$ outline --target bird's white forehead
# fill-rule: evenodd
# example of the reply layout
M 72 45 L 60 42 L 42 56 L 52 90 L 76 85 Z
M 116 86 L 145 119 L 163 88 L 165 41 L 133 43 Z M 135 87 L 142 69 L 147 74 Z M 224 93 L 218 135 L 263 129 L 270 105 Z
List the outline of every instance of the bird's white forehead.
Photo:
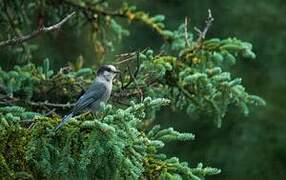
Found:
M 117 70 L 115 66 L 111 65 L 107 65 L 112 71 L 116 71 Z

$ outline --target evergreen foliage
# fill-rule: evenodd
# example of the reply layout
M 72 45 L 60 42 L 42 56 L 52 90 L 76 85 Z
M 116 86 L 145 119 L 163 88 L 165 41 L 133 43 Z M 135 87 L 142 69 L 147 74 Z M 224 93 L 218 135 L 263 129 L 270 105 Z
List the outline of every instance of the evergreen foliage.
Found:
M 12 69 L 6 70 L 0 69 L 0 90 L 1 94 L 0 121 L 1 134 L 0 163 L 1 178 L 19 179 L 66 179 L 70 178 L 85 179 L 190 179 L 199 180 L 208 175 L 218 174 L 220 170 L 215 168 L 205 167 L 200 163 L 195 167 L 181 161 L 176 157 L 169 157 L 160 151 L 167 142 L 193 140 L 195 135 L 188 133 L 181 133 L 171 128 L 163 129 L 158 125 L 152 127 L 151 122 L 156 120 L 156 112 L 160 110 L 162 106 L 169 104 L 173 110 L 182 110 L 194 117 L 203 114 L 214 120 L 219 128 L 222 124 L 222 120 L 231 105 L 240 108 L 246 116 L 249 112 L 249 105 L 265 105 L 264 100 L 257 96 L 249 94 L 242 85 L 241 78 L 233 78 L 229 71 L 239 58 L 256 58 L 251 44 L 234 38 L 220 39 L 215 38 L 206 40 L 201 31 L 196 39 L 193 33 L 187 31 L 186 24 L 180 26 L 178 30 L 172 31 L 165 28 L 163 15 L 152 16 L 147 13 L 125 3 L 115 11 L 111 11 L 108 3 L 104 1 L 42 1 L 22 2 L 5 1 L 2 6 L 5 10 L 8 6 L 10 11 L 1 11 L 0 16 L 9 24 L 11 14 L 16 17 L 15 23 L 18 28 L 23 29 L 37 26 L 30 20 L 35 13 L 35 7 L 39 8 L 40 19 L 37 23 L 42 26 L 43 16 L 50 17 L 50 21 L 57 20 L 64 14 L 73 10 L 79 12 L 77 18 L 72 20 L 69 25 L 75 24 L 76 30 L 80 30 L 83 21 L 87 20 L 93 29 L 92 38 L 98 58 L 104 59 L 104 54 L 109 49 L 114 49 L 112 36 L 107 36 L 109 32 L 105 32 L 106 27 L 116 34 L 116 39 L 121 39 L 130 33 L 115 18 L 124 18 L 131 22 L 140 22 L 148 26 L 161 36 L 165 42 L 162 46 L 160 54 L 149 48 L 145 50 L 127 54 L 127 59 L 119 59 L 116 63 L 125 73 L 115 81 L 111 103 L 102 107 L 102 111 L 95 115 L 83 114 L 73 118 L 70 122 L 57 132 L 53 131 L 55 126 L 77 98 L 91 83 L 95 75 L 95 68 L 83 68 L 80 61 L 55 73 L 50 67 L 50 62 L 48 58 L 44 59 L 42 66 L 32 63 L 33 52 L 38 48 L 25 42 L 19 49 L 8 48 L 11 53 L 15 53 L 24 65 L 17 65 Z M 14 26 L 7 26 L 4 32 L 11 32 Z M 23 32 L 16 31 L 12 35 L 21 35 Z M 5 38 L 3 33 L 0 38 Z
M 138 104 L 134 104 L 126 109 L 115 108 L 110 105 L 105 106 L 100 116 L 96 117 L 82 115 L 73 120 L 58 133 L 55 133 L 54 126 L 61 120 L 57 117 L 51 118 L 42 116 L 36 113 L 28 112 L 23 108 L 14 106 L 8 106 L 1 109 L 1 173 L 1 178 L 17 178 L 15 177 L 27 178 L 32 177 L 36 179 L 51 178 L 64 179 L 68 178 L 89 179 L 111 179 L 123 178 L 125 179 L 152 178 L 178 177 L 190 179 L 200 179 L 206 175 L 217 174 L 220 170 L 207 167 L 203 169 L 200 163 L 197 168 L 190 168 L 186 162 L 180 162 L 176 157 L 170 158 L 158 151 L 164 146 L 165 142 L 172 141 L 184 141 L 193 139 L 195 135 L 188 133 L 179 133 L 172 128 L 166 129 L 161 129 L 159 125 L 155 126 L 150 130 L 143 131 L 144 119 L 146 110 L 156 108 L 168 104 L 169 100 L 159 98 L 157 99 L 145 98 L 143 102 Z M 25 123 L 32 123 L 32 128 L 25 128 Z M 26 120 L 30 117 L 30 121 Z

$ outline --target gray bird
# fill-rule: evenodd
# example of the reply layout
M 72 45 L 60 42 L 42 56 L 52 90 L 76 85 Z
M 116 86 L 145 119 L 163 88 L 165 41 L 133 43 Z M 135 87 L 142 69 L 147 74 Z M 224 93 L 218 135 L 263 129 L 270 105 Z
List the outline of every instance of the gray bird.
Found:
M 110 96 L 112 89 L 112 81 L 116 75 L 116 74 L 120 72 L 120 71 L 116 69 L 113 65 L 105 65 L 101 67 L 98 69 L 96 78 L 90 88 L 79 98 L 71 112 L 63 118 L 61 122 L 55 129 L 56 130 L 58 129 L 74 116 L 80 113 L 85 111 L 96 112 L 99 110 L 101 102 L 102 103 L 106 103 L 110 97 Z

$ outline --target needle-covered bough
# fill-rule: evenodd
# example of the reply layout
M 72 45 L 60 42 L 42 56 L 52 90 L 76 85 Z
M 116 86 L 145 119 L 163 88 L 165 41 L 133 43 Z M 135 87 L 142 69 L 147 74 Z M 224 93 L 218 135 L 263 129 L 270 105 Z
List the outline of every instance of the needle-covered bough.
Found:
M 139 11 L 133 6 L 125 4 L 111 12 L 107 1 L 95 1 L 89 4 L 82 0 L 74 1 L 51 1 L 43 0 L 39 2 L 14 0 L 0 4 L 0 16 L 7 25 L 1 27 L 0 46 L 5 49 L 5 53 L 12 53 L 23 65 L 7 70 L 0 69 L 0 179 L 162 179 L 179 179 L 202 180 L 208 175 L 218 174 L 220 170 L 215 168 L 203 167 L 201 163 L 196 166 L 179 160 L 175 157 L 169 157 L 160 151 L 168 141 L 182 141 L 195 139 L 192 133 L 181 133 L 171 128 L 162 129 L 159 125 L 153 125 L 156 121 L 156 112 L 168 104 L 168 109 L 184 111 L 192 118 L 199 118 L 203 115 L 216 122 L 219 127 L 230 106 L 237 107 L 247 116 L 250 105 L 266 105 L 260 97 L 248 93 L 240 78 L 231 77 L 232 73 L 227 71 L 240 57 L 255 58 L 251 44 L 234 38 L 220 39 L 207 39 L 206 35 L 214 19 L 210 10 L 204 30 L 195 29 L 198 34 L 197 39 L 187 28 L 188 20 L 174 32 L 165 28 L 163 15 L 152 16 L 143 11 Z M 83 30 L 82 24 L 89 23 L 93 29 L 90 38 L 95 48 L 98 62 L 102 62 L 104 55 L 113 45 L 113 39 L 107 33 L 115 35 L 119 40 L 130 32 L 122 27 L 117 18 L 124 18 L 131 22 L 139 22 L 154 30 L 164 41 L 159 53 L 150 49 L 131 54 L 136 58 L 131 57 L 115 62 L 123 72 L 119 79 L 114 79 L 117 69 L 112 66 L 102 66 L 95 74 L 95 68 L 82 68 L 82 61 L 63 68 L 55 73 L 50 67 L 49 60 L 45 59 L 42 65 L 33 64 L 33 52 L 37 50 L 37 46 L 29 46 L 32 38 L 40 36 L 48 30 L 55 29 L 57 33 L 63 23 L 72 30 Z M 48 13 L 46 18 L 39 16 L 39 29 L 31 27 L 31 17 L 40 12 Z M 26 34 L 21 31 L 26 24 L 37 33 Z M 90 113 L 80 113 L 86 111 L 97 112 L 100 106 L 103 110 L 95 116 L 90 116 Z M 56 25 L 46 26 L 54 23 L 61 17 L 66 17 Z M 75 11 L 76 15 L 71 14 L 66 16 L 67 11 Z M 17 49 L 10 45 L 18 45 Z M 83 89 L 87 89 L 82 96 Z M 185 125 L 192 126 L 192 122 Z M 48 23 L 44 22 L 48 18 Z

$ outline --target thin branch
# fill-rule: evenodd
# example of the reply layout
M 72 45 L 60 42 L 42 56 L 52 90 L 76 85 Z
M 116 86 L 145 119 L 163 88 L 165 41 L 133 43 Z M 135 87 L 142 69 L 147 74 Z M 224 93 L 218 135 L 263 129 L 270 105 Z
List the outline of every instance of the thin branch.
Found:
M 137 61 L 136 70 L 134 74 L 134 78 L 136 79 L 138 74 L 139 74 L 140 66 L 141 65 L 140 58 L 140 51 L 137 51 L 136 56 L 136 61 L 137 59 L 136 63 Z M 142 51 L 141 53 L 145 51 L 146 50 Z
M 123 57 L 125 60 L 126 57 L 135 56 L 137 51 L 135 51 L 133 52 L 123 53 L 115 55 L 117 57 L 116 61 L 117 59 L 118 61 L 122 59 Z
M 137 90 L 133 90 L 133 88 L 130 92 L 126 91 L 114 92 L 111 94 L 112 97 L 117 98 L 121 98 L 125 97 L 124 98 L 136 96 L 141 94 L 141 92 Z
M 135 58 L 135 55 L 131 55 L 133 56 L 130 56 L 123 60 L 116 63 L 114 64 L 118 65 L 131 60 Z
M 74 106 L 76 104 L 72 103 L 74 104 L 68 103 L 64 104 L 52 103 L 46 102 L 48 101 L 41 102 L 25 101 L 25 103 L 29 104 L 27 105 L 36 106 L 40 106 L 44 107 L 43 106 L 47 107 L 62 108 L 69 108 Z
M 76 104 L 72 103 L 73 104 L 69 103 L 64 104 L 56 103 L 50 103 L 47 101 L 42 102 L 38 102 L 23 100 L 18 98 L 7 96 L 6 96 L 1 99 L 0 100 L 0 104 L 5 105 L 12 105 L 18 102 L 25 103 L 31 106 L 47 107 L 58 108 L 69 108 L 74 106 Z
M 123 90 L 124 86 L 124 84 L 123 75 L 121 73 L 119 76 L 120 83 L 121 85 L 120 89 Z
M 129 71 L 129 76 L 130 78 L 128 82 L 124 85 L 122 90 L 127 89 L 127 88 L 133 81 L 132 74 L 131 76 L 132 73 L 130 69 L 129 65 L 127 65 L 128 73 Z
M 200 44 L 201 44 L 201 43 L 205 38 L 208 31 L 214 20 L 214 17 L 213 19 L 211 11 L 212 10 L 208 9 L 208 17 L 205 22 L 206 24 L 206 25 L 203 31 L 202 31 L 196 27 L 194 28 L 195 32 L 196 30 L 199 36 L 197 40 L 197 43 Z
M 131 60 L 135 59 L 136 56 L 137 60 L 138 60 L 140 53 L 142 53 L 146 52 L 149 48 L 149 47 L 146 48 L 141 51 L 139 50 L 132 52 L 128 53 L 124 53 L 116 55 L 117 59 L 116 57 L 116 61 L 117 61 L 119 62 L 115 63 L 116 65 L 124 63 Z
M 142 91 L 139 87 L 138 83 L 136 79 L 136 76 L 135 75 L 137 74 L 133 75 L 135 74 L 131 74 L 131 76 L 139 93 L 140 95 L 140 102 L 144 102 L 143 101 L 144 96 Z
M 53 109 L 45 113 L 45 116 L 48 116 L 55 112 L 56 110 L 54 107 Z
M 128 64 L 127 66 L 127 69 L 129 73 L 130 77 L 129 81 L 124 85 L 123 84 L 123 79 L 121 76 L 120 79 L 122 84 L 121 89 L 122 90 L 127 89 L 127 88 L 136 78 L 139 72 L 140 68 L 140 53 L 144 53 L 145 51 L 149 49 L 150 48 L 146 48 L 141 51 L 140 50 L 133 52 L 129 53 L 125 53 L 117 55 L 116 54 L 117 58 L 116 60 L 120 62 L 114 64 L 121 64 L 134 59 L 136 58 L 137 62 L 136 68 L 134 72 L 135 73 L 132 73 L 130 68 Z
M 189 38 L 188 35 L 188 19 L 186 16 L 185 19 L 184 29 L 185 37 L 185 41 L 186 45 L 188 48 L 191 47 L 191 46 L 188 39 Z
M 0 43 L 0 47 L 3 47 L 12 45 L 22 43 L 31 39 L 41 34 L 41 33 L 45 33 L 53 31 L 59 30 L 63 24 L 67 22 L 75 13 L 76 12 L 72 12 L 72 13 L 66 16 L 66 17 L 56 24 L 46 27 L 45 26 L 38 29 L 29 34 L 18 37 L 4 41 L 1 41 Z

